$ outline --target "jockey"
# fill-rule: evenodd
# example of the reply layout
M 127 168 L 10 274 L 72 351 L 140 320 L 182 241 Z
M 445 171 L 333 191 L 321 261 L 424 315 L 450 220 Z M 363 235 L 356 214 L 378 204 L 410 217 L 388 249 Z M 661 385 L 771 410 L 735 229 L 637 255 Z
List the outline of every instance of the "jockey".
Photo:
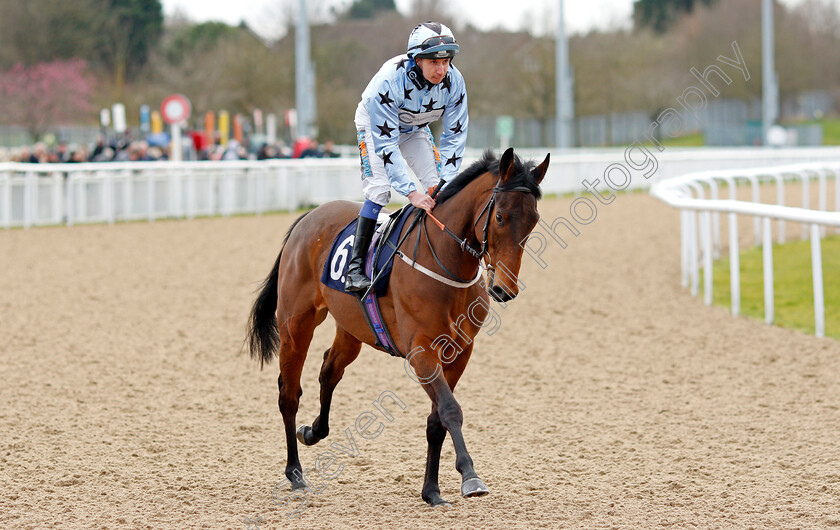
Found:
M 467 92 L 462 74 L 450 62 L 460 50 L 451 30 L 441 23 L 426 22 L 415 27 L 409 37 L 406 54 L 396 56 L 385 63 L 364 90 L 354 119 L 360 148 L 363 191 L 366 200 L 360 211 L 351 258 L 347 272 L 345 290 L 353 292 L 367 290 L 371 283 L 364 273 L 365 254 L 370 243 L 380 209 L 390 201 L 391 187 L 407 198 L 415 207 L 430 211 L 436 203 L 424 190 L 436 186 L 441 179 L 447 181 L 458 174 L 466 145 L 468 122 Z M 428 124 L 442 118 L 443 129 L 438 150 Z M 425 187 L 420 191 L 410 179 L 406 164 Z

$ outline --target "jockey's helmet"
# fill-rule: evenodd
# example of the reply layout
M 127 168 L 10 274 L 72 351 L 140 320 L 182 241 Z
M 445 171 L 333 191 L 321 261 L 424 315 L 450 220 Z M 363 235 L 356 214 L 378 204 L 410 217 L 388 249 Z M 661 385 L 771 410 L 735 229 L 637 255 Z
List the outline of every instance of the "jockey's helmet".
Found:
M 407 47 L 407 53 L 409 58 L 419 58 L 440 59 L 447 58 L 452 59 L 459 51 L 459 46 L 456 41 L 452 32 L 448 27 L 440 23 L 432 22 L 425 22 L 415 27 L 410 34 Z

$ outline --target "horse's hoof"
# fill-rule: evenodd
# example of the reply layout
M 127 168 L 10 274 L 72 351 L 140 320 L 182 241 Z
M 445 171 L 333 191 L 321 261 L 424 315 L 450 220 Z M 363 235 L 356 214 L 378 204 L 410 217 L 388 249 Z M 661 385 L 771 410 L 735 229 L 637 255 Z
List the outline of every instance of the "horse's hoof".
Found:
M 307 428 L 311 428 L 310 426 L 306 425 L 300 425 L 296 432 L 296 437 L 297 439 L 301 444 L 308 445 L 305 439 L 305 432 Z
M 308 489 L 308 486 L 305 481 L 302 473 L 300 469 L 294 469 L 290 472 L 286 471 L 286 477 L 289 482 L 291 486 L 291 490 L 294 491 L 304 489 Z
M 476 477 L 464 481 L 461 488 L 463 497 L 475 497 L 484 495 L 489 493 L 489 490 L 480 478 Z
M 442 507 L 451 507 L 451 504 L 442 498 L 438 492 L 427 494 L 428 495 L 423 495 L 423 499 L 433 508 Z

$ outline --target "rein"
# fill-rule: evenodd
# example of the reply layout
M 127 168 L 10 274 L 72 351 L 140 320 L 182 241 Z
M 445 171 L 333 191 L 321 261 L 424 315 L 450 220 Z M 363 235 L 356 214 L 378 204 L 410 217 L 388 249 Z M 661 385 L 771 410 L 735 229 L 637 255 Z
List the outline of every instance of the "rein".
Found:
M 457 288 L 467 288 L 478 282 L 481 278 L 481 268 L 493 274 L 495 269 L 489 259 L 488 244 L 488 238 L 489 226 L 496 200 L 496 194 L 504 192 L 514 192 L 531 193 L 530 188 L 523 186 L 519 186 L 507 189 L 500 187 L 501 176 L 493 188 L 490 198 L 477 217 L 473 225 L 474 230 L 483 215 L 487 214 L 482 232 L 481 248 L 477 250 L 470 245 L 466 237 L 462 238 L 453 232 L 433 215 L 424 210 L 420 210 L 396 245 L 394 255 L 398 256 L 412 268 L 442 283 Z M 467 252 L 479 261 L 479 269 L 474 279 L 468 280 L 461 279 L 444 265 L 436 254 L 426 228 L 425 217 L 431 218 L 440 229 L 456 241 L 462 252 Z M 444 277 L 417 263 L 416 259 L 420 241 L 420 231 L 424 236 L 428 247 L 435 261 L 448 277 Z M 408 258 L 400 249 L 405 241 L 417 225 L 419 221 L 420 225 L 415 243 L 412 258 Z M 442 179 L 430 197 L 434 198 L 446 182 Z M 372 290 L 374 285 L 379 278 L 377 274 L 362 299 Z M 482 264 L 482 259 L 487 256 L 487 265 Z
M 462 252 L 467 252 L 479 261 L 479 266 L 490 273 L 494 273 L 494 268 L 489 258 L 488 245 L 488 238 L 489 226 L 496 200 L 496 195 L 501 192 L 516 192 L 531 193 L 530 189 L 524 186 L 519 186 L 507 189 L 500 187 L 501 176 L 493 188 L 490 198 L 474 221 L 473 228 L 477 226 L 482 217 L 486 214 L 485 222 L 482 232 L 481 248 L 477 250 L 470 245 L 466 236 L 462 238 L 453 232 L 430 213 L 422 211 L 421 216 L 428 216 L 447 234 L 457 242 Z M 478 280 L 476 279 L 469 283 L 457 277 L 445 267 L 436 254 L 429 238 L 425 223 L 421 223 L 421 228 L 433 257 L 438 265 L 450 278 L 467 286 L 474 284 Z M 419 242 L 419 234 L 415 245 L 414 256 L 416 264 L 416 255 Z M 481 260 L 486 257 L 487 265 L 482 265 Z M 433 196 L 434 197 L 443 185 L 439 185 Z

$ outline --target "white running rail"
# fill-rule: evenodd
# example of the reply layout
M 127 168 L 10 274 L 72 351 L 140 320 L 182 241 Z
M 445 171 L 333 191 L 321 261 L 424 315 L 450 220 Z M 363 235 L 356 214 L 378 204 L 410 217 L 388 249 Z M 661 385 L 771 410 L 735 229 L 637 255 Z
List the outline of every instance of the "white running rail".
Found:
M 0 228 L 63 224 L 100 223 L 168 218 L 189 218 L 208 215 L 259 214 L 266 211 L 291 211 L 337 199 L 362 200 L 358 157 L 332 159 L 202 162 L 150 162 L 67 164 L 28 164 L 0 163 Z M 758 164 L 777 165 L 840 159 L 840 147 L 782 149 L 744 148 L 705 148 L 653 150 L 646 161 L 655 168 L 658 179 L 670 179 L 696 170 L 750 168 Z M 642 154 L 613 148 L 552 150 L 550 167 L 541 187 L 546 194 L 584 191 L 584 180 L 605 179 L 604 172 Z M 544 158 L 548 148 L 516 150 L 519 156 L 538 162 Z M 637 174 L 629 188 L 648 188 L 650 181 Z M 481 155 L 481 150 L 468 150 L 463 161 L 464 168 Z M 403 199 L 394 193 L 391 198 L 399 202 Z
M 720 256 L 720 213 L 728 213 L 731 284 L 731 313 L 738 316 L 740 310 L 740 288 L 738 214 L 753 216 L 756 245 L 762 245 L 763 254 L 765 322 L 772 325 L 774 317 L 773 269 L 771 219 L 778 219 L 777 242 L 785 242 L 785 221 L 803 223 L 803 238 L 810 238 L 814 300 L 815 332 L 819 338 L 825 335 L 825 320 L 821 240 L 830 225 L 840 232 L 840 161 L 831 163 L 823 162 L 744 170 L 698 172 L 659 182 L 652 187 L 651 194 L 681 211 L 681 230 L 682 286 L 691 288 L 692 295 L 697 296 L 701 263 L 703 271 L 704 301 L 706 305 L 712 305 L 712 260 Z M 802 201 L 800 207 L 785 206 L 785 182 L 800 181 L 802 186 Z M 762 183 L 776 183 L 776 204 L 760 203 L 760 187 Z M 738 184 L 750 184 L 751 201 L 737 200 Z M 818 187 L 818 209 L 811 209 L 811 196 L 810 185 L 814 180 Z M 834 211 L 828 211 L 829 179 L 834 181 Z M 721 184 L 728 186 L 729 199 L 719 199 Z
M 0 164 L 0 229 L 20 226 L 26 228 L 39 225 L 94 223 L 171 218 L 191 218 L 199 216 L 228 215 L 284 210 L 291 211 L 337 199 L 357 199 L 361 197 L 358 159 L 320 159 L 225 162 L 144 162 L 65 164 Z

